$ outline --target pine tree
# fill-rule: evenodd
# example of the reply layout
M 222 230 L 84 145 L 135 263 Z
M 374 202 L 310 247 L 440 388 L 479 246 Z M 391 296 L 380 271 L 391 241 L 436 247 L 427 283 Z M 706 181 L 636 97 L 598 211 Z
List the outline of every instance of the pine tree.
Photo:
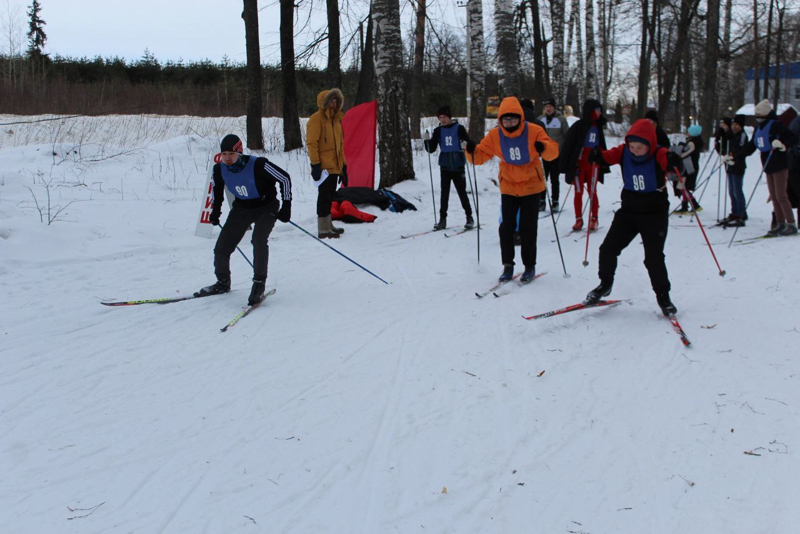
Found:
M 29 59 L 33 59 L 37 60 L 41 59 L 45 56 L 43 51 L 47 38 L 44 28 L 46 22 L 40 18 L 41 5 L 38 0 L 32 0 L 32 3 L 27 13 L 29 17 L 29 29 L 27 33 L 28 41 L 28 48 L 27 52 Z

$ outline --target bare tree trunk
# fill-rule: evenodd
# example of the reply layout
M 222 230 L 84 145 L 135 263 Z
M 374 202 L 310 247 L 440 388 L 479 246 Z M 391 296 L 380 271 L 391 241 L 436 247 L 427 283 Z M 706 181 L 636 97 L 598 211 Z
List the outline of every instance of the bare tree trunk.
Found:
M 729 111 L 731 105 L 734 100 L 731 90 L 731 35 L 733 0 L 726 0 L 723 28 L 723 37 L 721 54 L 721 62 L 719 86 L 719 95 L 720 101 L 724 103 L 725 111 Z
M 682 118 L 681 125 L 687 127 L 691 124 L 691 102 L 692 98 L 691 94 L 692 80 L 692 76 L 691 55 L 689 46 L 684 46 L 681 53 L 683 63 L 682 76 L 683 87 L 682 88 L 683 95 L 682 102 Z M 680 93 L 681 89 L 679 84 L 678 90 Z
M 284 152 L 303 147 L 299 118 L 297 99 L 297 89 L 295 69 L 295 55 L 293 39 L 294 17 L 294 11 L 295 7 L 294 0 L 280 0 L 280 36 L 281 58 L 282 99 L 284 146 Z
M 606 0 L 598 0 L 597 4 L 598 12 L 598 34 L 599 38 L 598 45 L 600 51 L 600 55 L 597 59 L 598 75 L 598 97 L 604 105 L 607 103 L 607 82 L 606 84 L 609 47 L 607 32 L 606 15 Z
M 327 79 L 330 88 L 340 88 L 342 83 L 340 61 L 340 33 L 339 10 L 338 0 L 326 0 L 327 4 L 328 38 L 328 48 Z
M 697 12 L 697 7 L 700 0 L 685 0 L 681 2 L 679 18 L 677 25 L 675 39 L 675 45 L 670 57 L 666 63 L 666 70 L 663 77 L 663 92 L 660 96 L 659 101 L 659 109 L 666 109 L 672 96 L 672 92 L 677 72 L 684 55 L 684 51 L 688 48 L 689 40 L 689 34 L 692 22 Z
M 775 84 L 775 93 L 773 106 L 777 113 L 779 103 L 781 102 L 780 86 L 781 70 L 781 55 L 783 43 L 783 30 L 785 6 L 779 8 L 778 13 L 778 32 L 776 48 L 776 61 Z M 785 69 L 788 70 L 788 64 Z
M 373 100 L 373 87 L 375 75 L 374 52 L 374 26 L 371 6 L 369 13 L 366 32 L 365 41 L 362 47 L 361 66 L 356 101 L 356 105 Z
M 538 0 L 530 0 L 528 3 L 531 11 L 534 40 L 533 54 L 534 58 L 534 101 L 538 104 L 548 97 L 545 94 L 545 78 L 542 51 L 546 48 L 546 44 L 543 42 L 541 28 L 541 24 Z
M 637 99 L 636 118 L 642 118 L 647 110 L 648 90 L 650 78 L 650 53 L 651 47 L 648 42 L 648 21 L 649 13 L 648 0 L 642 0 L 641 37 Z
M 575 18 L 576 52 L 577 62 L 575 74 L 575 84 L 578 90 L 578 106 L 575 111 L 580 115 L 580 105 L 583 100 L 589 96 L 585 93 L 583 84 L 581 82 L 585 77 L 583 46 L 583 30 L 582 19 L 580 15 L 580 0 L 573 0 L 572 14 Z
M 485 56 L 484 45 L 482 0 L 469 0 L 467 6 L 469 21 L 469 32 L 467 45 L 470 51 L 470 70 L 467 74 L 470 78 L 471 95 L 470 108 L 469 137 L 477 142 L 484 137 L 485 129 L 485 115 L 486 111 L 485 104 L 486 97 L 485 92 Z
M 252 150 L 264 150 L 262 123 L 261 121 L 262 107 L 261 78 L 260 52 L 258 23 L 258 11 L 257 0 L 244 0 L 244 9 L 242 15 L 245 25 L 248 87 L 247 88 L 246 120 L 247 140 L 247 147 Z
M 514 23 L 514 6 L 512 0 L 495 0 L 495 26 L 497 46 L 498 80 L 500 96 L 519 96 L 521 88 L 519 59 L 516 38 L 516 31 Z
M 769 88 L 770 76 L 769 76 L 771 57 L 771 43 L 772 39 L 771 37 L 773 22 L 773 12 L 774 0 L 768 0 L 769 4 L 768 21 L 766 37 L 764 68 L 764 98 L 769 99 L 770 92 Z
M 597 74 L 594 26 L 594 0 L 585 0 L 585 16 L 586 48 L 586 63 L 585 88 L 586 98 L 594 97 L 599 98 L 597 87 Z
M 373 6 L 376 29 L 376 38 L 375 71 L 377 83 L 380 168 L 380 187 L 390 187 L 402 181 L 415 178 L 411 148 L 408 114 L 405 99 L 405 85 L 402 72 L 403 58 L 399 9 L 399 0 L 374 0 Z
M 552 90 L 558 106 L 562 106 L 565 102 L 566 97 L 565 82 L 564 39 L 564 21 L 565 17 L 564 10 L 564 2 L 560 0 L 551 0 L 552 42 L 553 42 L 552 63 Z
M 411 139 L 421 139 L 420 127 L 421 111 L 423 67 L 425 36 L 426 12 L 426 0 L 417 0 L 414 57 L 411 85 L 411 102 L 410 107 L 411 129 Z
M 705 51 L 702 69 L 701 102 L 699 116 L 699 123 L 709 136 L 714 132 L 716 122 L 718 118 L 718 99 L 717 76 L 719 64 L 719 34 L 720 0 L 707 0 L 706 34 Z
M 758 16 L 759 15 L 758 4 L 758 0 L 753 0 L 753 30 L 754 36 L 753 43 L 754 73 L 755 71 L 753 96 L 755 105 L 760 101 L 760 75 L 758 62 L 759 52 Z

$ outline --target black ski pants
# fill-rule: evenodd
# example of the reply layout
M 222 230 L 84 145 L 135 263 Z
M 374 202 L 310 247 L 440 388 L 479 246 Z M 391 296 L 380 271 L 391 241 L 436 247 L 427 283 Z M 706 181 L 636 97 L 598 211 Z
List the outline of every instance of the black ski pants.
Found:
M 276 214 L 280 203 L 275 200 L 261 207 L 251 209 L 243 208 L 234 203 L 218 238 L 214 251 L 214 264 L 216 277 L 221 280 L 230 279 L 230 258 L 251 224 L 253 228 L 251 242 L 253 246 L 254 279 L 266 280 L 268 267 L 269 249 L 268 240 L 276 221 Z
M 317 209 L 317 217 L 326 217 L 331 215 L 331 206 L 340 176 L 336 174 L 330 174 L 318 188 Z
M 451 181 L 455 187 L 463 209 L 467 216 L 472 216 L 472 211 L 470 201 L 467 192 L 464 169 L 453 171 L 440 168 L 441 182 L 441 198 L 440 217 L 446 220 L 448 211 Z
M 543 166 L 546 178 L 550 180 L 551 184 L 551 198 L 552 202 L 558 202 L 560 195 L 559 172 L 559 159 L 557 158 L 551 161 L 543 161 Z M 542 199 L 546 201 L 543 195 Z
M 499 229 L 502 263 L 513 265 L 515 256 L 514 235 L 517 225 L 517 216 L 519 212 L 519 231 L 521 242 L 521 257 L 525 268 L 534 268 L 536 264 L 539 201 L 544 192 L 520 197 L 504 194 L 501 197 L 501 221 Z
M 599 257 L 599 277 L 604 284 L 613 283 L 618 257 L 637 235 L 641 235 L 645 253 L 644 264 L 648 271 L 653 289 L 657 294 L 670 291 L 670 285 L 665 261 L 664 248 L 668 229 L 669 207 L 665 201 L 663 209 L 656 212 L 631 212 L 624 206 L 616 212 L 610 228 L 600 248 Z

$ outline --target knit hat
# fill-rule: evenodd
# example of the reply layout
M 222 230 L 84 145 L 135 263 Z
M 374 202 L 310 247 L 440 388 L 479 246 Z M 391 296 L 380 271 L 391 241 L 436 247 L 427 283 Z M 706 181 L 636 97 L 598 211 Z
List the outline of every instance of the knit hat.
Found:
M 239 137 L 233 134 L 227 134 L 223 139 L 220 145 L 220 152 L 234 152 L 243 153 L 243 148 L 242 143 Z
M 554 107 L 556 107 L 556 103 L 555 99 L 551 97 L 543 101 L 543 106 L 551 105 Z
M 645 138 L 634 135 L 628 135 L 626 138 L 626 142 L 630 143 L 631 142 L 636 142 L 644 144 L 648 146 L 650 146 L 650 142 L 646 139 Z
M 528 99 L 520 99 L 520 104 L 523 109 L 526 109 L 535 110 L 534 104 L 532 100 Z
M 657 111 L 653 109 L 651 109 L 646 112 L 644 118 L 647 119 L 651 120 L 657 124 L 659 123 L 658 114 L 657 116 Z
M 746 123 L 746 119 L 745 115 L 737 114 L 733 119 L 733 123 L 739 124 L 742 128 L 744 128 Z
M 732 119 L 729 117 L 724 117 L 720 120 L 729 127 L 730 127 L 732 123 Z
M 765 99 L 755 105 L 755 116 L 759 116 L 764 117 L 768 115 L 773 109 L 772 105 L 769 100 Z
M 437 113 L 437 117 L 440 116 L 444 115 L 452 119 L 452 115 L 450 106 L 443 106 L 441 107 L 440 107 Z
M 689 127 L 687 131 L 690 136 L 695 137 L 700 136 L 702 133 L 702 126 L 698 125 L 699 124 L 694 124 Z

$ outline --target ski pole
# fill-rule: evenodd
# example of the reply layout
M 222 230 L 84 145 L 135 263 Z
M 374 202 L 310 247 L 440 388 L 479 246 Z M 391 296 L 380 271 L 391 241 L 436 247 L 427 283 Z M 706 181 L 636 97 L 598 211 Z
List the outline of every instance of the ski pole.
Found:
M 423 141 L 423 146 L 428 155 L 429 169 L 431 187 L 432 201 L 432 207 L 434 215 L 434 227 L 437 223 L 436 212 L 436 205 L 434 191 L 434 187 L 432 173 L 432 168 L 431 157 L 430 153 L 425 146 L 425 141 Z
M 564 259 L 557 228 L 555 214 L 554 216 L 552 206 L 552 201 L 548 191 L 546 183 L 545 184 L 545 192 L 548 201 L 551 214 L 551 219 L 553 223 L 554 230 L 561 260 L 565 278 L 569 278 L 571 276 L 567 273 Z
M 598 177 L 599 167 L 597 164 L 593 164 L 592 184 L 592 188 L 589 192 L 589 223 L 587 227 L 585 257 L 583 263 L 584 268 L 589 265 L 588 258 L 589 236 L 591 232 L 591 224 L 592 210 L 591 208 L 595 197 L 595 193 L 596 185 Z
M 698 215 L 695 212 L 694 216 L 703 235 L 718 269 L 719 275 L 724 277 L 726 273 L 720 266 L 703 226 Z M 690 198 L 685 188 L 685 184 L 684 180 L 679 171 L 677 167 L 675 167 L 674 170 L 679 180 L 680 184 L 684 186 L 681 190 L 683 197 L 685 201 L 690 202 Z
M 746 204 L 745 209 L 745 213 L 749 206 L 752 199 L 759 184 L 761 179 L 763 176 L 775 149 L 772 149 L 767 159 L 762 168 L 762 170 L 755 184 L 752 192 Z M 734 231 L 733 235 L 727 247 L 730 248 L 733 242 L 740 227 L 737 226 Z
M 473 193 L 476 212 L 477 230 L 477 255 L 478 263 L 480 263 L 480 217 L 478 195 L 477 172 L 473 160 L 472 165 L 472 176 L 474 185 L 473 186 Z
M 476 205 L 476 190 L 474 182 L 473 184 L 473 179 L 469 171 L 469 166 L 465 166 L 465 169 L 467 178 L 467 182 L 472 190 L 473 201 L 473 205 L 477 206 Z M 480 242 L 478 238 L 478 264 L 480 260 L 479 250 Z M 477 207 L 475 207 L 476 215 L 477 218 Z M 478 233 L 480 229 L 478 225 Z
M 727 172 L 724 179 L 724 185 L 723 189 L 724 197 L 723 210 L 722 215 L 724 216 L 727 211 L 728 189 Z M 720 176 L 720 180 L 723 180 L 722 174 L 722 170 L 721 165 L 718 171 Z
M 241 249 L 237 244 L 237 249 L 249 264 L 254 268 L 254 266 L 253 264 Z
M 705 179 L 701 181 L 697 184 L 696 189 L 703 188 L 700 195 L 697 199 L 698 203 L 702 201 L 702 199 L 710 181 L 712 175 L 716 171 L 721 167 L 718 165 L 712 169 L 710 174 Z
M 564 206 L 568 206 L 568 199 L 571 192 L 573 188 L 573 184 L 569 184 L 569 187 L 567 193 L 565 197 L 563 206 Z M 559 212 L 558 216 L 555 220 L 555 225 L 557 225 L 561 215 L 564 210 L 562 206 L 562 208 Z
M 333 247 L 329 245 L 303 228 L 297 224 L 290 220 L 289 223 L 306 234 L 335 252 L 360 268 L 379 280 L 388 285 L 389 283 L 364 267 L 350 258 Z

